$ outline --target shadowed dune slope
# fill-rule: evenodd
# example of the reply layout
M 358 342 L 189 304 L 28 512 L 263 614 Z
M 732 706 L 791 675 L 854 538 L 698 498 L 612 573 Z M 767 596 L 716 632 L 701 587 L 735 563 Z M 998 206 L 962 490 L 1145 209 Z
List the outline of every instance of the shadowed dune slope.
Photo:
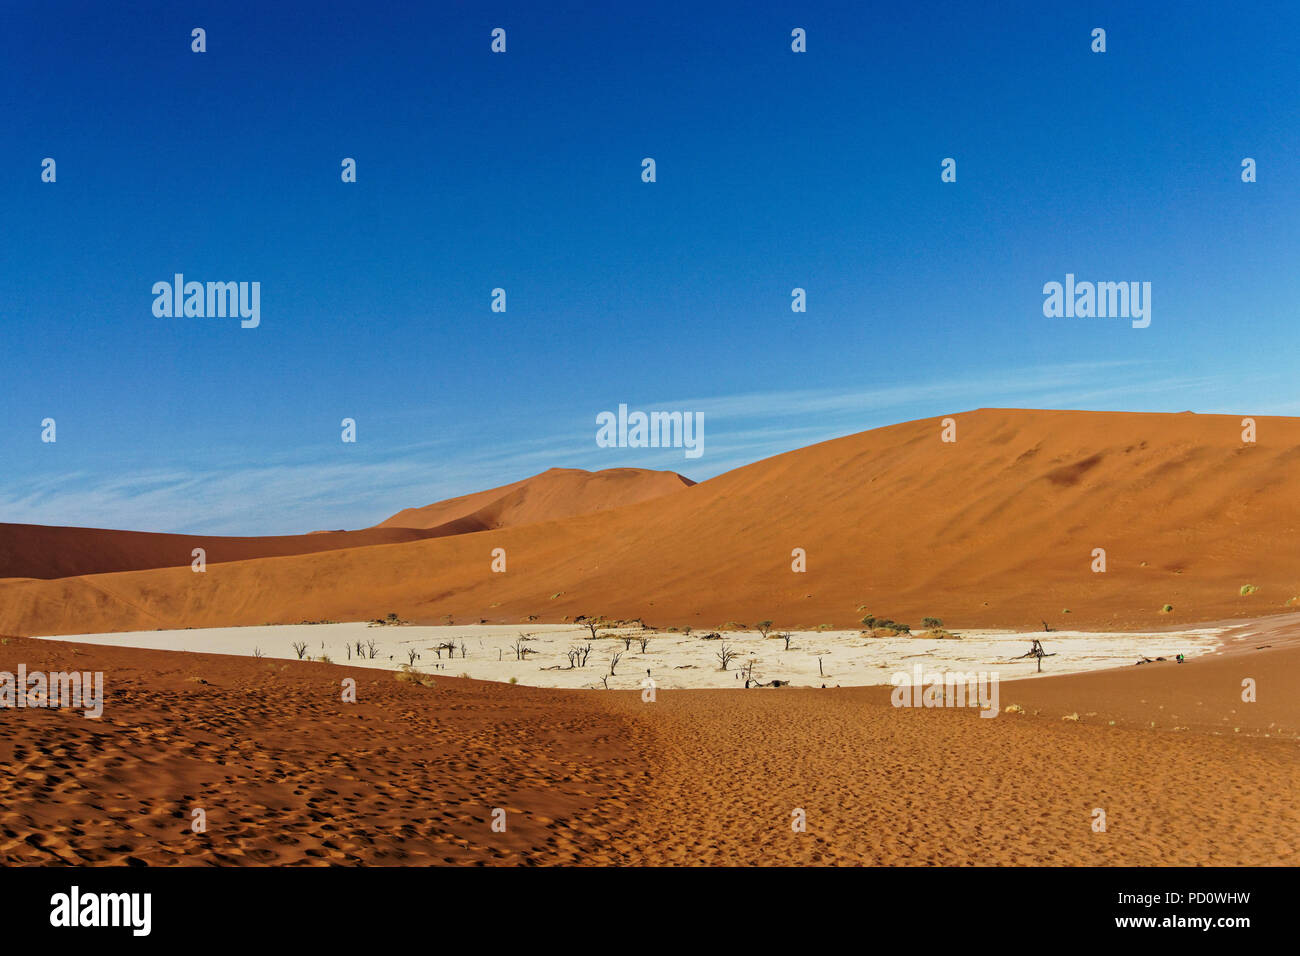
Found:
M 957 442 L 943 443 L 938 417 L 881 428 L 782 454 L 650 501 L 558 520 L 394 545 L 226 564 L 198 576 L 186 568 L 0 584 L 0 630 L 39 634 L 298 621 L 305 618 L 367 619 L 392 610 L 413 620 L 555 621 L 580 613 L 642 618 L 651 624 L 705 627 L 770 618 L 782 626 L 855 626 L 865 611 L 912 622 L 931 614 L 951 626 L 1143 628 L 1287 612 L 1300 584 L 1300 419 L 1257 417 L 1258 443 L 1242 444 L 1241 419 L 1233 416 L 984 409 L 956 415 Z M 491 573 L 491 551 L 506 548 L 507 573 Z M 792 572 L 792 550 L 806 551 L 807 572 Z M 1106 572 L 1092 571 L 1098 548 L 1105 550 Z
M 102 671 L 105 695 L 102 719 L 86 719 L 80 710 L 10 709 L 0 721 L 0 759 L 24 772 L 0 775 L 0 865 L 166 865 L 582 863 L 600 847 L 599 822 L 590 809 L 644 784 L 645 770 L 620 745 L 620 723 L 591 700 L 506 685 L 438 678 L 428 686 L 398 680 L 392 672 L 364 674 L 322 663 L 296 667 L 237 657 L 112 649 L 105 655 L 84 647 L 0 637 L 0 670 Z M 357 702 L 343 703 L 336 687 L 346 675 L 357 680 Z M 488 822 L 494 807 L 509 810 L 508 832 L 495 834 Z M 190 807 L 204 807 L 209 829 L 197 835 L 191 829 Z

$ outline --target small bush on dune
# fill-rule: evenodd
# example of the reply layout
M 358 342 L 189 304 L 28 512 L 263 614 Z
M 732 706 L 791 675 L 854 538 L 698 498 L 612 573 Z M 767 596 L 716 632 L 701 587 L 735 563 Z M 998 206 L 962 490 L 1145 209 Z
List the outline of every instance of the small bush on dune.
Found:
M 1258 590 L 1257 586 L 1246 584 L 1241 587 L 1239 592 L 1241 596 L 1246 596 Z
M 417 669 L 409 665 L 400 665 L 400 670 L 395 674 L 395 679 L 402 682 L 416 683 L 427 688 L 431 688 L 435 686 L 435 681 L 431 676 L 423 673 Z

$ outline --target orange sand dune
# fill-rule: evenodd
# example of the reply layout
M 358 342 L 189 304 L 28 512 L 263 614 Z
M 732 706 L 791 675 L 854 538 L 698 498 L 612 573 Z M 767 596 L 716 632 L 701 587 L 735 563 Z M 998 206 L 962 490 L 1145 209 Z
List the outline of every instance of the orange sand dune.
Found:
M 714 627 L 732 620 L 774 619 L 781 627 L 854 626 L 864 611 L 911 622 L 931 614 L 954 626 L 1141 628 L 1285 612 L 1300 589 L 1300 419 L 1258 417 L 1258 444 L 1242 444 L 1240 418 L 1221 416 L 985 409 L 957 415 L 957 442 L 943 443 L 939 418 L 910 422 L 837 439 L 762 461 L 649 501 L 558 520 L 401 544 L 224 564 L 198 576 L 187 568 L 0 583 L 0 630 L 36 634 L 289 622 L 307 619 L 363 620 L 392 610 L 411 620 L 557 621 L 580 613 L 644 619 L 650 624 Z M 500 546 L 509 555 L 507 573 L 491 572 L 491 551 Z M 807 551 L 807 573 L 791 572 L 795 548 Z M 1097 547 L 1106 551 L 1106 573 L 1091 571 Z
M 612 469 L 592 473 L 575 469 L 556 469 L 503 487 L 402 512 L 372 528 L 356 531 L 317 531 L 302 535 L 254 537 L 201 536 L 0 523 L 0 578 L 53 578 L 170 567 L 189 567 L 194 547 L 205 549 L 208 563 L 229 562 L 403 542 L 570 516 L 627 503 L 643 501 L 694 484 L 676 473 L 630 469 Z
M 0 721 L 0 763 L 22 771 L 0 776 L 0 864 L 156 865 L 345 864 L 1116 865 L 1296 865 L 1300 829 L 1298 745 L 1300 646 L 1281 632 L 1248 641 L 1239 651 L 1190 661 L 1002 684 L 1001 704 L 1021 703 L 1025 712 L 984 719 L 971 709 L 894 708 L 889 688 L 662 691 L 649 703 L 636 692 L 546 690 L 433 675 L 432 687 L 342 665 L 140 650 L 9 638 L 0 642 L 0 671 L 103 671 L 106 684 L 103 718 L 91 721 L 75 711 L 9 710 Z M 1259 702 L 1240 701 L 1241 679 L 1259 680 Z M 356 704 L 339 699 L 345 676 L 357 681 Z M 195 807 L 206 812 L 206 833 L 190 829 Z M 791 829 L 794 810 L 804 811 L 806 833 Z M 1106 811 L 1106 832 L 1093 832 L 1096 809 Z M 490 826 L 497 808 L 506 812 L 504 833 Z
M 487 530 L 564 518 L 648 500 L 691 486 L 694 482 L 676 473 L 627 468 L 608 469 L 595 472 L 573 469 L 553 468 L 543 473 L 515 483 L 418 508 L 406 509 L 378 524 L 377 528 L 457 529 L 456 533 Z

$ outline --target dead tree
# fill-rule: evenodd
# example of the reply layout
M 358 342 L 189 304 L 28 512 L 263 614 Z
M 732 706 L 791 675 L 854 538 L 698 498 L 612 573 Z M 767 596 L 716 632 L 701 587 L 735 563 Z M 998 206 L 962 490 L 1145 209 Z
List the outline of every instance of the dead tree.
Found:
M 299 660 L 300 660 L 304 657 L 307 644 L 301 641 L 294 641 L 291 645 L 295 651 Z
M 610 663 L 610 669 L 609 673 L 611 677 L 615 675 L 615 669 L 620 660 L 623 655 L 619 652 L 617 652 L 612 655 Z
M 1046 653 L 1040 640 L 1036 639 L 1032 639 L 1031 648 L 1024 654 L 1011 660 L 1017 660 L 1032 657 L 1036 659 L 1037 665 L 1037 672 L 1041 673 L 1041 662 L 1044 657 L 1056 656 L 1056 653 Z
M 721 666 L 721 670 L 726 671 L 730 663 L 739 656 L 739 652 L 735 651 L 728 645 L 724 643 L 715 655 L 719 661 Z
M 640 653 L 645 654 L 647 651 L 648 645 L 651 639 L 645 635 L 639 638 Z
M 589 643 L 584 646 L 579 646 L 570 648 L 566 655 L 570 663 L 570 669 L 584 667 L 592 650 L 592 645 Z
M 595 640 L 598 636 L 597 631 L 607 625 L 603 617 L 591 617 L 583 615 L 575 619 L 575 623 L 577 623 L 587 627 L 591 634 L 592 639 Z
M 783 640 L 784 644 L 784 650 L 790 650 L 790 644 L 793 636 L 791 632 L 781 632 L 777 634 L 778 638 Z

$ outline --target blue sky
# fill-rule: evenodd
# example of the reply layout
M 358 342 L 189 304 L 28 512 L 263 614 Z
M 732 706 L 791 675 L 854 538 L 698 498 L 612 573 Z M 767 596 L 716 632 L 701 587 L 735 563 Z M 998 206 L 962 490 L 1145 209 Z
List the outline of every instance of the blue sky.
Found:
M 400 509 L 514 480 L 552 466 L 673 468 L 698 480 L 793 447 L 898 421 L 990 405 L 1269 414 L 1300 413 L 1292 369 L 1300 298 L 1300 83 L 1295 68 L 1300 11 L 1295 4 L 1001 4 L 991 13 L 974 4 L 245 4 L 8 3 L 0 44 L 0 210 L 0 521 L 219 533 L 281 533 L 369 525 Z M 595 415 L 623 404 L 704 413 L 705 455 L 690 461 L 678 450 L 597 448 Z M 151 285 L 179 271 L 196 280 L 261 282 L 261 326 L 244 330 L 232 319 L 154 317 Z M 1152 321 L 1044 318 L 1042 286 L 1070 272 L 1082 279 L 1152 282 Z M 808 312 L 790 312 L 790 289 L 807 289 Z M 339 441 L 344 416 L 358 421 L 358 443 Z M 942 158 L 957 159 L 957 183 L 940 183 Z M 489 52 L 492 28 L 507 30 L 507 53 Z M 1092 28 L 1107 29 L 1107 53 L 1090 52 Z M 340 182 L 342 158 L 357 159 L 357 183 Z M 43 418 L 57 420 L 58 443 L 39 441 Z M 808 53 L 790 51 L 792 28 L 807 30 Z M 508 312 L 490 311 L 492 288 L 507 289 Z M 1255 158 L 1259 182 L 1241 183 L 1240 162 Z M 193 27 L 207 30 L 207 53 L 190 52 Z M 42 158 L 57 160 L 57 183 L 41 183 Z M 640 181 L 645 156 L 657 160 L 657 183 Z

